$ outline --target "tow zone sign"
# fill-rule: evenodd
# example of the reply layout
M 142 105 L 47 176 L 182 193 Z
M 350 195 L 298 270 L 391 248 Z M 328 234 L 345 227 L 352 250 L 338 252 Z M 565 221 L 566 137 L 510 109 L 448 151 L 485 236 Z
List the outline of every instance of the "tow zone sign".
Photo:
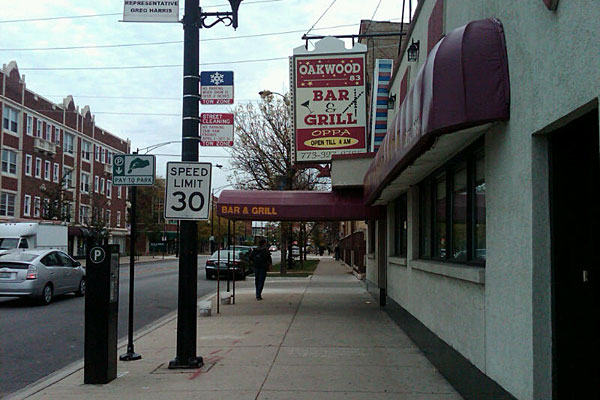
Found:
M 165 219 L 186 220 L 207 220 L 209 215 L 211 196 L 211 187 L 212 163 L 188 162 L 167 162 L 167 182 L 165 196 Z

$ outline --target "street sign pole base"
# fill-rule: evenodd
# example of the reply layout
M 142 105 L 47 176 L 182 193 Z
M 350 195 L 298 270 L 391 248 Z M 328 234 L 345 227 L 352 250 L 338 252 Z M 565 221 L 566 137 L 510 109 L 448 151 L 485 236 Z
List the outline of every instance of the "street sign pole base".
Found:
M 119 359 L 122 361 L 133 361 L 142 359 L 142 357 L 141 355 L 134 352 L 128 352 L 119 356 Z
M 177 358 L 169 362 L 168 369 L 196 369 L 200 368 L 204 365 L 202 357 L 198 356 L 199 357 L 191 357 L 187 362 L 183 362 Z

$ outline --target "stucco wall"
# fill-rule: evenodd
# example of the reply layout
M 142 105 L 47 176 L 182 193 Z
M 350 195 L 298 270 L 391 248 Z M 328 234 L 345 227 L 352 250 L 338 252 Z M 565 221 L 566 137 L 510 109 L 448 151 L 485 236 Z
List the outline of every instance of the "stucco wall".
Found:
M 407 267 L 388 265 L 388 293 L 438 335 L 519 399 L 551 399 L 550 243 L 547 177 L 547 150 L 544 137 L 532 137 L 536 133 L 566 116 L 565 124 L 573 111 L 597 99 L 600 92 L 600 70 L 599 66 L 600 42 L 596 39 L 600 10 L 600 2 L 561 0 L 556 12 L 548 11 L 542 0 L 521 1 L 445 0 L 444 29 L 445 33 L 478 18 L 496 17 L 503 22 L 506 38 L 511 86 L 511 116 L 508 122 L 495 125 L 485 136 L 486 163 L 487 253 L 485 285 L 467 282 L 411 268 L 410 258 Z M 425 56 L 428 17 L 436 1 L 425 0 L 412 35 L 417 40 L 421 40 L 421 55 L 418 63 L 408 63 L 404 59 L 392 85 L 392 93 L 397 93 L 406 67 L 410 65 L 410 87 Z M 409 216 L 409 229 L 416 229 Z

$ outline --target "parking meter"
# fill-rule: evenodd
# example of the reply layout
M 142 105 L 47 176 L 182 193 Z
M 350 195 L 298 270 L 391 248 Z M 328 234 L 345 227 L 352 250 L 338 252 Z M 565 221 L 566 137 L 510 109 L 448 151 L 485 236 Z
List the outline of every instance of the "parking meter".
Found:
M 117 366 L 117 341 L 119 282 L 119 245 L 102 245 L 91 247 L 88 252 L 86 262 L 85 330 L 84 361 L 84 384 L 105 384 L 116 378 Z

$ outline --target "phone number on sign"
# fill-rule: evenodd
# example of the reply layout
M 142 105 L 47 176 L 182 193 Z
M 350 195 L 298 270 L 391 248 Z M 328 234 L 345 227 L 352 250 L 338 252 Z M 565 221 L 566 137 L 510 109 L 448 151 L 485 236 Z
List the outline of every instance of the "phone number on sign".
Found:
M 365 151 L 361 149 L 359 150 L 347 150 L 329 151 L 321 150 L 323 151 L 300 152 L 297 153 L 297 160 L 302 161 L 307 161 L 327 159 L 327 160 L 331 159 L 331 155 L 336 155 L 349 154 L 364 153 Z

